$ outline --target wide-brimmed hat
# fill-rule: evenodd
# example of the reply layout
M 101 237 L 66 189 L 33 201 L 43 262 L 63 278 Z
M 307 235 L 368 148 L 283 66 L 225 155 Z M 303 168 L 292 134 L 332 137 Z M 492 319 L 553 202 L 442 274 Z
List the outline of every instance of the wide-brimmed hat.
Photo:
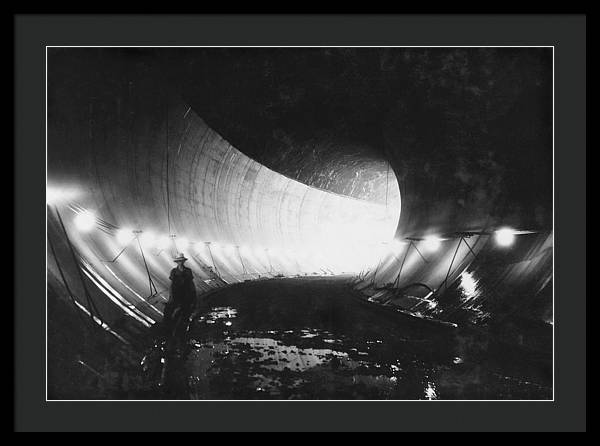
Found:
M 182 261 L 184 262 L 188 260 L 184 255 L 183 253 L 179 253 L 173 260 L 174 262 L 178 262 Z

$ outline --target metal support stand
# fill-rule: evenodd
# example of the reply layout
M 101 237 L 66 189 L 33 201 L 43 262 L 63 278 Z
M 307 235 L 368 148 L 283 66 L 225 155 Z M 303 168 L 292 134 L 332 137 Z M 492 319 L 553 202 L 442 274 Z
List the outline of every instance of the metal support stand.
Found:
M 402 261 L 401 264 L 400 269 L 393 283 L 394 288 L 398 287 L 400 278 L 403 268 L 404 265 L 409 253 L 411 247 L 413 247 L 426 264 L 430 262 L 423 256 L 423 255 L 417 247 L 415 243 L 414 244 L 415 239 L 406 239 L 409 240 L 409 246 L 408 246 Z
M 269 252 L 268 248 L 265 248 L 266 255 L 269 263 L 269 269 L 268 273 L 273 274 L 274 271 L 273 268 L 270 256 L 269 257 Z
M 91 320 L 95 322 L 96 317 L 102 326 L 104 323 L 104 319 L 98 310 L 92 297 L 87 287 L 83 276 L 81 263 L 78 259 L 74 248 L 69 237 L 60 213 L 55 205 L 54 209 L 61 227 L 71 254 L 73 262 L 76 267 L 88 305 L 88 310 Z
M 133 236 L 132 239 L 132 240 L 128 242 L 126 246 L 111 260 L 106 260 L 98 259 L 103 263 L 115 263 L 118 259 L 127 249 L 130 245 L 134 238 Z
M 223 280 L 216 265 L 211 248 L 211 242 L 205 242 L 206 247 L 207 246 L 211 260 L 213 265 L 213 269 L 219 278 L 219 279 Z
M 447 290 L 448 280 L 451 274 L 452 267 L 456 258 L 459 248 L 463 242 L 468 247 L 469 251 L 475 259 L 477 257 L 471 246 L 468 243 L 464 235 L 462 235 L 459 240 L 459 242 L 455 250 L 450 264 L 446 275 L 444 281 L 440 285 L 435 292 L 437 295 L 443 286 L 445 291 Z
M 136 231 L 136 238 L 138 246 L 140 251 L 141 257 L 145 267 L 148 277 L 149 283 L 150 293 L 146 300 L 148 300 L 154 297 L 159 293 L 154 282 L 151 276 L 151 274 L 145 258 L 145 257 L 141 243 L 139 239 L 139 234 L 142 231 Z
M 376 268 L 373 274 L 373 276 L 371 281 L 371 285 L 372 287 L 375 283 L 376 275 L 380 267 L 382 262 L 381 259 L 380 259 Z
M 248 272 L 245 266 L 242 255 L 241 254 L 240 247 L 236 245 L 236 247 L 235 247 L 238 253 L 243 270 L 243 275 L 248 275 Z

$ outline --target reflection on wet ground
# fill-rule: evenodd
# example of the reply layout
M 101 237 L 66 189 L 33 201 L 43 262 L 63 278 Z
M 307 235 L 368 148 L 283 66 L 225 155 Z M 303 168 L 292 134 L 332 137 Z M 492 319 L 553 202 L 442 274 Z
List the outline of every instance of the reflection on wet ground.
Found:
M 429 324 L 377 308 L 357 298 L 344 280 L 311 278 L 279 280 L 242 284 L 219 291 L 205 303 L 205 310 L 191 322 L 187 340 L 169 354 L 162 345 L 161 363 L 165 365 L 162 375 L 165 397 L 176 399 L 540 399 L 551 399 L 551 357 L 496 343 L 480 333 Z

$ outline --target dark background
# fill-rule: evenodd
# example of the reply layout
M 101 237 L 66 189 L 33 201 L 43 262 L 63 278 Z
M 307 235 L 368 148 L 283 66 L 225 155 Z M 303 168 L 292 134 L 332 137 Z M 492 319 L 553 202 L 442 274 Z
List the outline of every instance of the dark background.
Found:
M 152 430 L 258 430 L 268 428 L 282 430 L 338 430 L 342 429 L 417 430 L 585 430 L 585 272 L 581 261 L 585 259 L 585 119 L 582 106 L 585 102 L 585 17 L 479 17 L 471 16 L 467 18 L 453 17 L 323 17 L 312 19 L 305 17 L 255 17 L 250 19 L 209 17 L 169 17 L 170 30 L 158 17 L 133 18 L 129 17 L 18 17 L 16 23 L 17 38 L 16 45 L 17 144 L 16 231 L 16 315 L 17 319 L 16 356 L 16 429 L 21 430 L 78 430 L 101 429 Z M 44 243 L 44 140 L 43 79 L 45 46 L 82 43 L 92 44 L 318 44 L 428 45 L 491 44 L 520 44 L 556 45 L 556 195 L 556 359 L 556 401 L 552 403 L 465 403 L 443 402 L 424 406 L 420 403 L 244 403 L 92 403 L 44 402 L 44 307 L 41 299 L 25 302 L 26 296 L 44 296 L 44 257 L 27 258 L 28 273 L 25 277 L 24 253 L 43 249 Z M 149 420 L 166 408 L 160 424 Z M 31 281 L 32 272 L 39 273 L 39 283 Z M 38 77 L 35 81 L 26 78 L 26 74 Z

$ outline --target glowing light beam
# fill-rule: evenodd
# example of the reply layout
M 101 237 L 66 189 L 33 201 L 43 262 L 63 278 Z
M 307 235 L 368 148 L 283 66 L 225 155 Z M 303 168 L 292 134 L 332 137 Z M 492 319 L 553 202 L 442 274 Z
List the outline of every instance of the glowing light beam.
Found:
M 96 224 L 96 216 L 90 211 L 85 211 L 78 213 L 74 220 L 74 222 L 77 228 L 78 229 L 83 232 L 88 232 L 92 230 Z
M 502 228 L 495 231 L 494 237 L 497 244 L 502 247 L 509 247 L 514 243 L 515 239 L 515 233 L 513 229 L 509 228 Z

